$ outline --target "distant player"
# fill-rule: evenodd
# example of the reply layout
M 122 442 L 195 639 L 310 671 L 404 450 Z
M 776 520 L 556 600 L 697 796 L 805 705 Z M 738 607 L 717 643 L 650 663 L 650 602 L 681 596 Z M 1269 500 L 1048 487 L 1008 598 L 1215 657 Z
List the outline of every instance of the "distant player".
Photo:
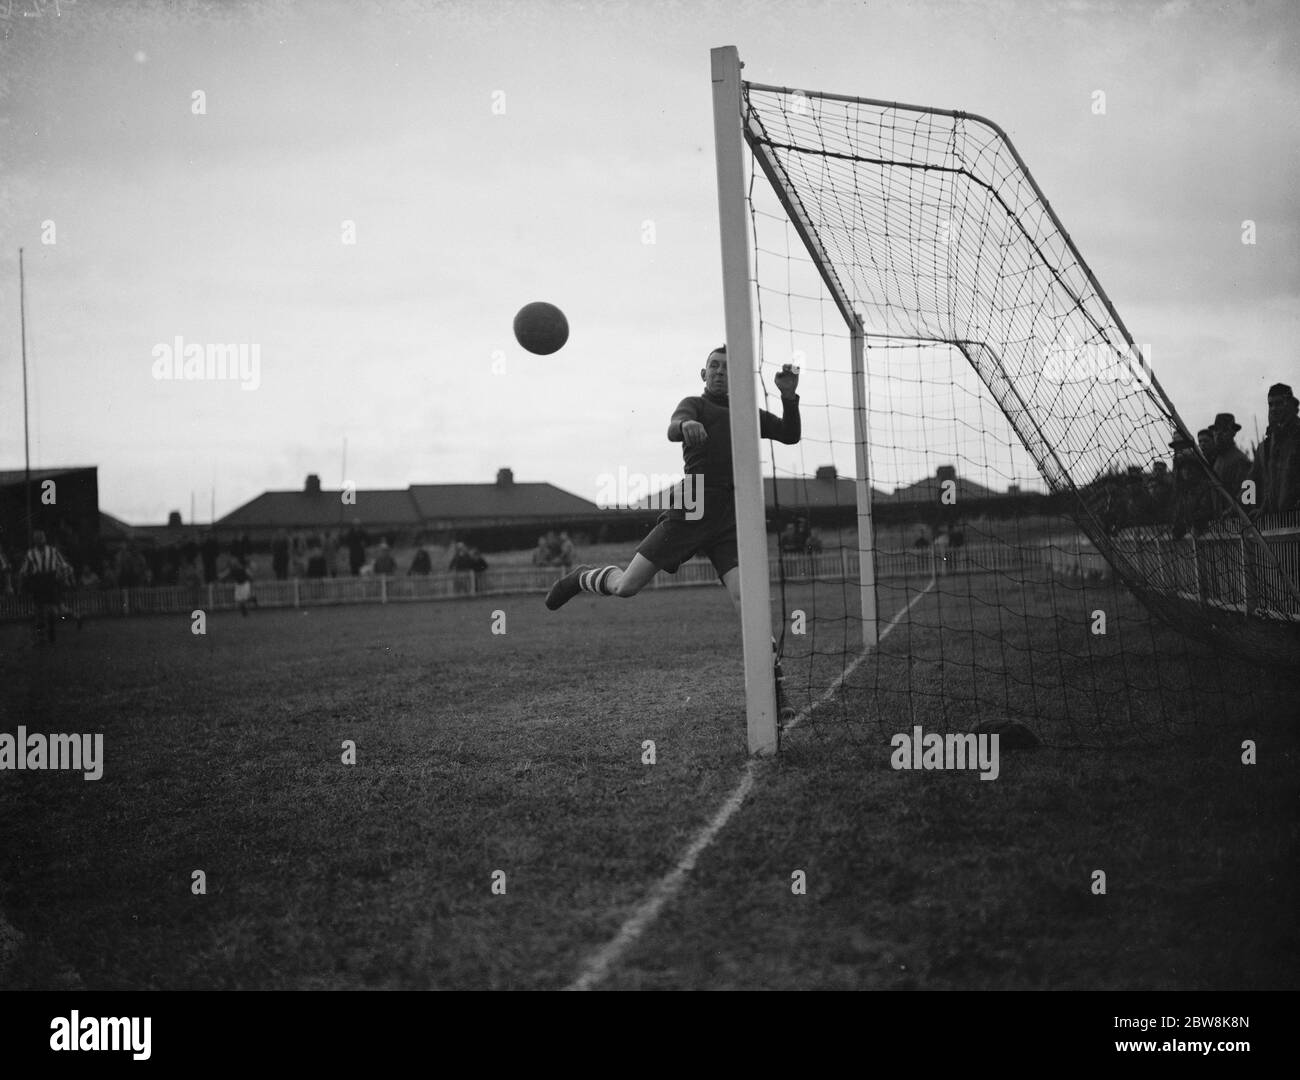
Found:
M 27 552 L 19 572 L 21 584 L 31 595 L 36 609 L 36 641 L 47 640 L 52 644 L 55 640 L 57 620 L 68 611 L 63 603 L 62 590 L 73 582 L 73 570 L 58 550 L 48 543 L 44 531 L 37 530 L 32 533 L 32 546 Z
M 695 481 L 697 498 L 702 487 L 702 516 L 689 521 L 686 507 L 665 510 L 626 568 L 579 565 L 555 583 L 546 597 L 546 607 L 555 611 L 582 591 L 604 596 L 632 597 L 645 587 L 659 570 L 674 574 L 680 565 L 699 553 L 708 556 L 739 613 L 741 603 L 735 511 L 726 345 L 710 353 L 700 377 L 705 381 L 704 394 L 683 399 L 669 421 L 668 440 L 682 443 L 686 477 L 703 477 Z M 801 439 L 801 424 L 797 393 L 798 375 L 788 364 L 773 379 L 782 397 L 782 417 L 760 409 L 760 436 L 793 446 Z M 792 712 L 785 703 L 777 667 L 778 709 L 786 719 Z

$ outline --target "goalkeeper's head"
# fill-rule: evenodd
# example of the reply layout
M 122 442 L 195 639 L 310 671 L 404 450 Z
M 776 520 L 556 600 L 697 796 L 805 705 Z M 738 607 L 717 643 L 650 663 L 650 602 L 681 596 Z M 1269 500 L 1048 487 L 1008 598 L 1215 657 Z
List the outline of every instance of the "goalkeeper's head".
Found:
M 701 377 L 706 385 L 706 390 L 717 396 L 726 396 L 728 392 L 727 369 L 727 358 L 726 345 L 722 344 L 707 356 L 705 367 L 701 371 Z

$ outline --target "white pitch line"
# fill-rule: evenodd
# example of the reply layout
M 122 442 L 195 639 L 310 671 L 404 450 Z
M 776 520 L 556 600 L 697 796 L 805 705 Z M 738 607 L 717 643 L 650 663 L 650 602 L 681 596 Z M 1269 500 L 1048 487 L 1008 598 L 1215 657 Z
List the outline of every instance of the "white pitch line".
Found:
M 657 883 L 646 898 L 624 923 L 617 935 L 590 959 L 578 979 L 566 989 L 587 991 L 604 979 L 613 965 L 655 919 L 665 904 L 675 896 L 699 856 L 740 807 L 754 784 L 755 764 L 750 762 L 742 779 L 712 820 L 695 838 L 672 871 Z
M 757 770 L 765 761 L 756 762 L 751 759 L 739 783 L 710 822 L 696 836 L 672 870 L 660 880 L 622 926 L 617 934 L 588 960 L 579 976 L 566 990 L 588 991 L 604 980 L 610 970 L 658 916 L 663 907 L 678 893 L 700 856 L 744 802 L 755 783 Z M 799 713 L 784 730 L 790 730 L 829 698 L 870 652 L 867 648 L 819 700 Z M 879 635 L 877 645 L 911 609 L 914 604 L 932 590 L 937 580 L 933 580 L 900 611 Z
M 797 714 L 783 730 L 789 732 L 804 718 L 827 701 L 836 693 L 843 682 L 871 652 L 871 647 L 865 649 L 818 700 Z M 935 586 L 937 579 L 932 578 L 925 588 L 920 592 L 896 615 L 879 635 L 876 644 L 883 640 L 920 599 L 929 593 Z

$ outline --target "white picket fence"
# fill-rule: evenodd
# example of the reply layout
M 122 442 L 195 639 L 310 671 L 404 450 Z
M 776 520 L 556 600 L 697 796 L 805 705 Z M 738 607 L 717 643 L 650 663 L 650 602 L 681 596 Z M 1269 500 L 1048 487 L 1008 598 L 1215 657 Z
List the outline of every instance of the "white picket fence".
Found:
M 1274 571 L 1259 566 L 1238 536 L 1177 540 L 1131 537 L 1116 541 L 1119 549 L 1156 591 L 1240 610 L 1259 610 L 1263 596 L 1271 613 L 1300 618 Z M 555 567 L 500 567 L 482 572 L 438 573 L 421 577 L 354 577 L 255 582 L 255 595 L 261 608 L 293 608 L 354 604 L 379 604 L 546 592 L 558 576 Z M 997 543 L 878 551 L 875 557 L 877 581 L 997 573 L 1028 582 L 1055 578 L 1096 582 L 1109 579 L 1113 571 L 1105 560 L 1083 537 L 1067 537 L 1023 547 Z M 66 597 L 76 614 L 91 617 L 229 610 L 236 608 L 233 583 L 198 586 L 163 586 L 122 589 L 72 591 Z M 811 582 L 857 582 L 860 573 L 858 552 L 839 549 L 817 554 L 789 554 L 770 560 L 770 580 L 795 584 Z M 675 575 L 656 574 L 650 588 L 693 587 L 719 583 L 711 564 L 703 558 L 683 564 Z M 1284 570 L 1294 580 L 1300 579 L 1300 532 L 1268 539 Z M 32 603 L 26 596 L 0 595 L 0 621 L 31 617 Z
M 413 601 L 453 600 L 462 597 L 546 593 L 559 575 L 554 567 L 500 567 L 481 572 L 437 573 L 426 576 L 264 580 L 256 582 L 253 590 L 260 608 L 291 608 L 353 604 L 382 604 Z M 68 591 L 66 599 L 77 614 L 89 617 L 237 609 L 233 583 L 198 586 L 157 586 L 123 589 Z M 979 549 L 958 548 L 943 557 L 927 549 L 877 553 L 877 578 L 929 577 L 935 574 L 1022 570 L 1031 565 L 1041 576 L 1044 566 L 1041 553 L 991 547 Z M 817 555 L 783 555 L 785 579 L 789 582 L 857 580 L 859 565 L 858 553 L 839 550 Z M 696 559 L 682 565 L 675 575 L 657 574 L 650 588 L 692 587 L 718 584 L 717 574 L 707 559 Z M 22 619 L 33 614 L 29 597 L 0 594 L 0 620 Z M 770 560 L 771 581 L 778 581 L 782 565 L 774 558 Z

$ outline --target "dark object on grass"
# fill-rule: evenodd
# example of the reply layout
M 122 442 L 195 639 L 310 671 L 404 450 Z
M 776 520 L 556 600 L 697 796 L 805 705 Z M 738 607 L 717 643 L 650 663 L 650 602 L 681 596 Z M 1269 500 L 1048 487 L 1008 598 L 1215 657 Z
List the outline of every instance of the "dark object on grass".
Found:
M 999 749 L 1032 749 L 1041 745 L 1040 740 L 1024 725 L 1011 721 L 989 721 L 975 728 L 974 734 L 996 734 L 1000 736 Z

